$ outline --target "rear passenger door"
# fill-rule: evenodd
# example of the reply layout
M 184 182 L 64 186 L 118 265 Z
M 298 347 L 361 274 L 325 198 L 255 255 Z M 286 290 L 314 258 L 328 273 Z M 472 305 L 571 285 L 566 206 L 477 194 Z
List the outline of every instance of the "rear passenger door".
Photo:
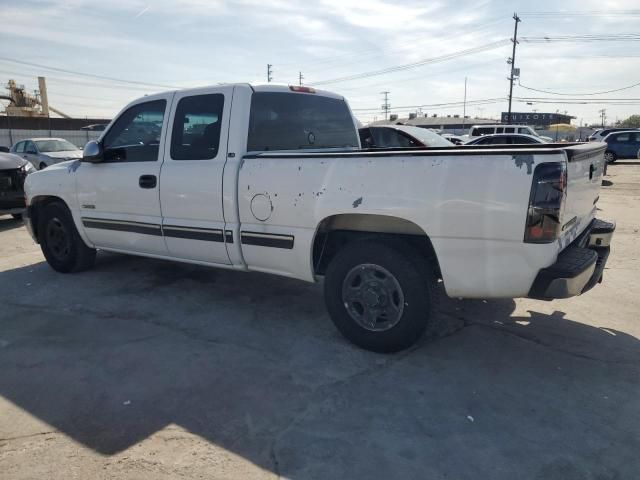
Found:
M 174 100 L 174 108 L 169 120 L 169 135 L 160 177 L 160 200 L 163 218 L 163 233 L 170 257 L 217 264 L 231 264 L 226 248 L 226 242 L 233 242 L 232 233 L 225 231 L 225 221 L 223 213 L 222 179 L 227 153 L 227 144 L 233 89 L 231 85 L 176 93 Z
M 628 158 L 634 156 L 632 150 L 632 144 L 631 139 L 633 134 L 626 132 L 612 135 L 613 139 L 614 147 L 613 149 L 618 157 L 623 158 Z

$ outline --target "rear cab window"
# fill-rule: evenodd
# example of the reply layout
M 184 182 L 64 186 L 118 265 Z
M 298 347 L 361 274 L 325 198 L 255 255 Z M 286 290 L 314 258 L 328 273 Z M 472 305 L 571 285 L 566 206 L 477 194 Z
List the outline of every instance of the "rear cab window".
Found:
M 344 100 L 310 93 L 264 92 L 254 92 L 252 96 L 247 145 L 247 151 L 267 151 L 336 148 L 359 148 L 358 134 L 348 106 Z

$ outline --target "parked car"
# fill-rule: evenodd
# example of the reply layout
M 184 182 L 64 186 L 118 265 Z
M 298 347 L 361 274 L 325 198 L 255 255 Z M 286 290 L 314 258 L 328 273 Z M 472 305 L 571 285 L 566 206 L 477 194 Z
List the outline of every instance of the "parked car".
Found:
M 360 128 L 359 132 L 362 148 L 391 148 L 414 147 L 436 147 L 453 146 L 453 144 L 436 133 L 430 130 L 414 126 L 398 125 L 385 125 Z
M 17 219 L 21 218 L 25 208 L 24 182 L 27 175 L 35 171 L 35 168 L 26 160 L 16 155 L 8 153 L 0 152 L 0 215 L 10 214 Z
M 604 140 L 607 146 L 605 152 L 605 159 L 607 163 L 613 163 L 619 159 L 624 159 L 637 158 L 640 145 L 640 130 L 632 130 L 630 131 L 620 131 L 612 133 L 606 136 Z
M 3 153 L 10 153 L 10 148 L 5 146 L 0 146 L 0 152 Z
M 465 143 L 465 139 L 460 136 L 452 134 L 443 133 L 441 136 L 455 145 L 460 145 Z
M 23 140 L 18 142 L 11 148 L 11 152 L 17 154 L 30 162 L 35 167 L 40 170 L 57 163 L 72 159 L 78 159 L 82 157 L 82 151 L 76 146 L 64 139 L 60 138 L 35 138 Z
M 108 124 L 92 124 L 90 125 L 84 126 L 80 128 L 80 130 L 97 131 L 104 131 Z
M 509 145 L 516 144 L 535 144 L 548 143 L 540 137 L 536 136 L 520 134 L 492 134 L 490 135 L 484 135 L 468 142 L 464 145 L 496 145 L 505 144 Z
M 629 131 L 640 130 L 640 129 L 628 128 L 623 128 L 617 127 L 619 128 L 612 128 L 596 130 L 592 135 L 588 137 L 588 141 L 603 141 L 609 134 L 617 132 Z
M 477 125 L 470 127 L 469 133 L 467 136 L 469 141 L 478 137 L 486 135 L 503 134 L 519 134 L 528 135 L 541 138 L 543 140 L 549 142 L 553 141 L 552 137 L 541 136 L 531 127 L 524 125 L 508 125 L 499 124 L 495 125 Z
M 60 272 L 76 272 L 93 266 L 97 249 L 243 271 L 260 271 L 315 283 L 324 276 L 325 303 L 333 321 L 345 337 L 361 347 L 376 351 L 397 351 L 412 345 L 433 321 L 436 298 L 442 288 L 452 297 L 489 298 L 516 297 L 565 298 L 586 292 L 601 280 L 615 226 L 594 218 L 601 187 L 604 144 L 528 145 L 527 151 L 504 144 L 482 152 L 482 161 L 477 161 L 478 151 L 461 146 L 442 149 L 362 150 L 355 121 L 343 96 L 302 86 L 232 84 L 149 95 L 129 103 L 97 140 L 86 143 L 82 160 L 62 163 L 26 177 L 27 214 L 25 224 L 51 267 Z M 159 141 L 147 142 L 137 124 L 147 120 L 160 127 Z M 206 123 L 206 128 L 191 132 L 193 123 Z M 127 132 L 140 132 L 137 140 Z

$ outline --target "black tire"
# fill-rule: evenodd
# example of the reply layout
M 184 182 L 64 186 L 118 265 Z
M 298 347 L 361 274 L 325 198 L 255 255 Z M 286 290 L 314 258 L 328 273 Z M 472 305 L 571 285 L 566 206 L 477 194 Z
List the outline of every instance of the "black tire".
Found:
M 427 259 L 409 245 L 402 242 L 379 240 L 363 240 L 348 244 L 333 259 L 326 270 L 324 289 L 326 306 L 337 329 L 351 342 L 367 350 L 383 353 L 396 352 L 410 347 L 422 336 L 429 325 L 436 309 L 437 295 L 437 279 Z M 362 324 L 371 305 L 371 291 L 367 285 L 371 284 L 376 287 L 375 280 L 393 284 L 387 274 L 391 275 L 400 289 L 400 297 L 404 299 L 399 319 L 396 323 L 384 321 L 387 316 L 383 314 L 366 327 Z M 375 306 L 374 311 L 381 308 L 379 304 L 386 305 L 390 302 L 397 302 L 396 293 L 393 286 L 393 295 L 381 295 L 377 292 L 373 294 Z M 349 288 L 364 290 L 369 297 L 363 301 L 349 299 Z M 367 280 L 361 279 L 362 284 L 357 281 L 358 272 L 369 270 L 382 277 Z M 358 319 L 361 309 L 365 312 Z M 382 272 L 376 272 L 381 266 Z M 376 329 L 380 325 L 384 329 Z
M 62 202 L 55 202 L 45 206 L 40 218 L 38 228 L 38 237 L 42 251 L 49 265 L 55 270 L 62 273 L 78 272 L 92 267 L 95 262 L 96 250 L 88 247 L 79 235 L 74 223 L 70 211 Z
M 610 164 L 615 162 L 617 160 L 617 156 L 614 152 L 608 151 L 606 151 L 604 155 L 605 161 L 605 162 Z
M 22 220 L 22 214 L 12 214 L 12 217 L 16 220 Z
M 42 161 L 39 165 L 39 170 L 42 170 L 46 168 L 47 166 L 47 164 L 43 162 Z

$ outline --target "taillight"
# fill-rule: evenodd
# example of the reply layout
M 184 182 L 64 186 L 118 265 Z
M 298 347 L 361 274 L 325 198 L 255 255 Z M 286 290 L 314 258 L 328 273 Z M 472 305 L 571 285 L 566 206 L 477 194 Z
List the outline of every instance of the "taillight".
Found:
M 529 202 L 524 241 L 528 243 L 550 243 L 556 240 L 562 231 L 561 215 L 566 197 L 567 185 L 567 172 L 565 163 L 542 163 L 535 168 Z
M 289 86 L 290 90 L 295 92 L 310 93 L 316 93 L 315 89 L 311 87 L 301 86 L 296 86 L 293 85 Z

